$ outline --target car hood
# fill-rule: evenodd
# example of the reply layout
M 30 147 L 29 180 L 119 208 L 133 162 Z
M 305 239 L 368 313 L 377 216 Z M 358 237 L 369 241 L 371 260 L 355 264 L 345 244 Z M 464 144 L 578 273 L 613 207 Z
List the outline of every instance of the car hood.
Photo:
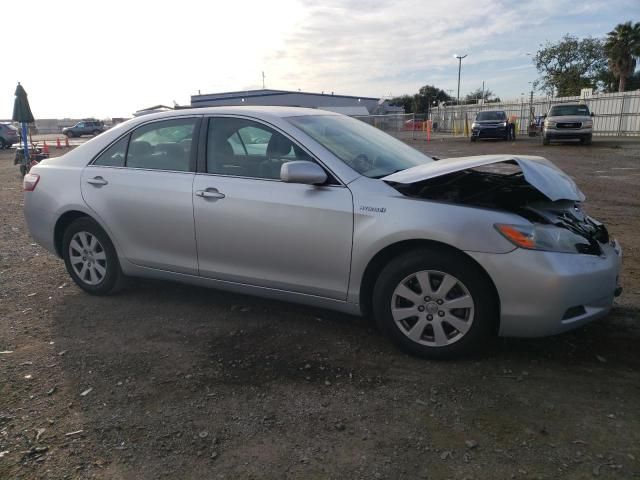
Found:
M 529 156 L 497 155 L 483 155 L 466 157 L 450 158 L 432 162 L 401 171 L 382 178 L 386 182 L 405 184 L 410 184 L 456 172 L 486 165 L 501 163 L 516 163 L 520 168 L 526 181 L 552 201 L 561 200 L 583 201 L 585 197 L 571 178 L 551 162 L 541 157 Z

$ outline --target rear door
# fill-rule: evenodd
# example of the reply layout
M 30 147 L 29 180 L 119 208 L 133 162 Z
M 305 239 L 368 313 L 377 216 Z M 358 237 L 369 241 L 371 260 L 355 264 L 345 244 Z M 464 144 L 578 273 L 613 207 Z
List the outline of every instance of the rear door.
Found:
M 193 214 L 192 190 L 196 153 L 193 138 L 197 136 L 200 121 L 199 117 L 182 117 L 148 123 L 139 127 L 113 144 L 99 155 L 95 161 L 84 169 L 82 177 L 82 192 L 84 200 L 113 235 L 120 255 L 136 265 L 182 273 L 197 274 L 197 263 Z

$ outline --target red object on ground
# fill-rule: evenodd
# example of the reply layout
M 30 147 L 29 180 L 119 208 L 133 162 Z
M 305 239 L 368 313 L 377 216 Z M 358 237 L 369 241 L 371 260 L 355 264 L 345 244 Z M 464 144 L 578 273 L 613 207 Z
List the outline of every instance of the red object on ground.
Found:
M 43 146 L 43 153 L 47 154 L 50 153 L 48 144 L 47 143 L 45 139 Z
M 69 142 L 68 137 L 65 137 L 65 147 L 67 148 L 71 147 L 69 145 Z
M 56 138 L 56 148 L 58 149 L 62 148 L 61 147 L 60 139 L 58 138 Z

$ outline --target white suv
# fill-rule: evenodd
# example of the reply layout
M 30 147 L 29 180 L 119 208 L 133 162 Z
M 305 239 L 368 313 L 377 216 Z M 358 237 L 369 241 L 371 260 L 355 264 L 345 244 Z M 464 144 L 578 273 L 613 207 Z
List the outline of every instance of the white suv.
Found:
M 556 140 L 579 139 L 582 143 L 586 145 L 590 144 L 592 140 L 593 124 L 593 115 L 585 104 L 561 104 L 552 106 L 545 118 L 542 137 L 544 145 L 548 145 L 551 140 Z

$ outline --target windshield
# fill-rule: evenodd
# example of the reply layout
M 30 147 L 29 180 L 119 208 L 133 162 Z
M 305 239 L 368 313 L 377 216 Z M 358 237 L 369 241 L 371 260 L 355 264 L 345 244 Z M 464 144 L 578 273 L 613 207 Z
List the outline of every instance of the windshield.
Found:
M 433 161 L 432 159 L 382 131 L 359 120 L 350 117 L 334 115 L 313 115 L 305 116 L 287 117 L 289 122 L 307 134 L 360 174 L 372 178 L 381 178 L 390 174 Z
M 589 116 L 590 114 L 588 107 L 585 105 L 562 105 L 558 106 L 553 106 L 550 111 L 549 116 Z
M 497 121 L 505 120 L 505 113 L 501 111 L 488 111 L 484 112 L 479 112 L 476 117 L 476 121 L 488 121 L 492 120 Z

